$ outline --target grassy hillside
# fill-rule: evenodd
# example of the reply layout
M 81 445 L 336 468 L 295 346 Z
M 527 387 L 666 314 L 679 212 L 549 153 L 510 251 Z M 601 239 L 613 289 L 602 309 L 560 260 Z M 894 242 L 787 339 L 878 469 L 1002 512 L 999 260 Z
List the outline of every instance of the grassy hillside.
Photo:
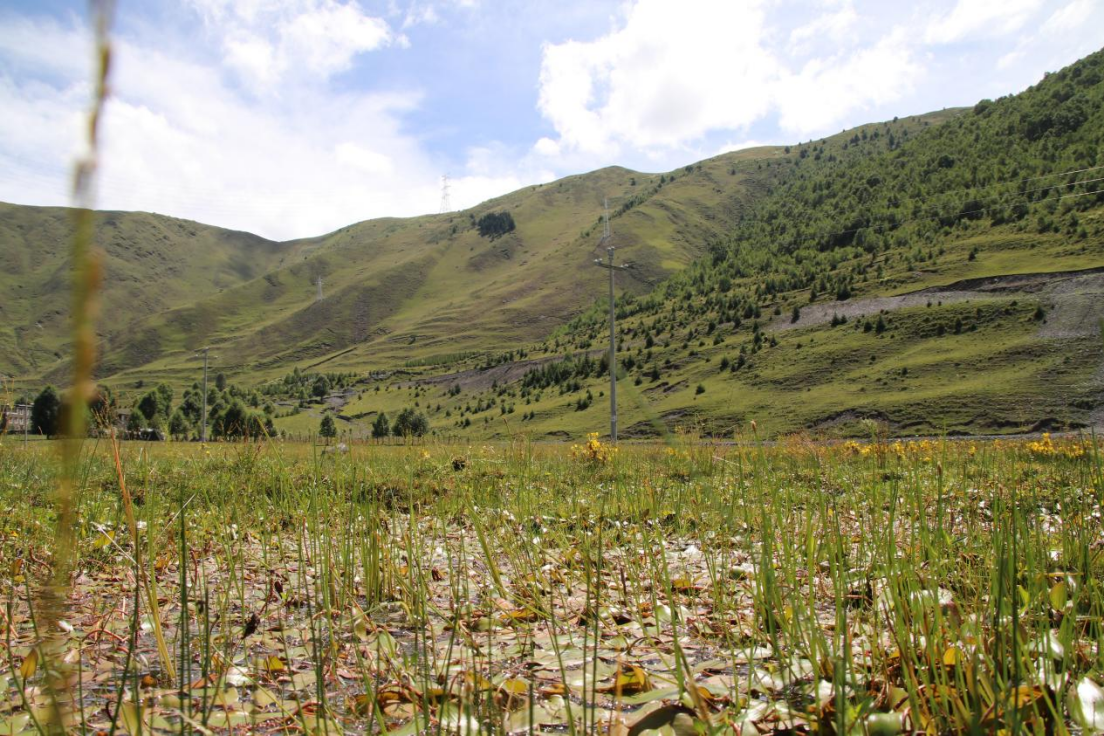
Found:
M 386 218 L 355 224 L 324 236 L 282 244 L 153 215 L 107 213 L 100 235 L 109 255 L 109 277 L 105 284 L 104 343 L 99 378 L 117 386 L 152 378 L 186 386 L 195 372 L 194 349 L 214 344 L 224 370 L 253 382 L 279 376 L 290 368 L 345 370 L 395 366 L 412 361 L 442 362 L 456 354 L 497 352 L 507 345 L 537 341 L 575 317 L 604 290 L 605 273 L 591 264 L 598 254 L 603 201 L 608 199 L 619 260 L 632 262 L 618 288 L 640 296 L 726 238 L 736 224 L 784 175 L 785 150 L 769 147 L 726 154 L 669 173 L 645 174 L 614 167 L 514 192 L 464 212 L 407 219 Z M 54 321 L 41 358 L 12 363 L 6 369 L 33 382 L 65 380 L 65 276 L 61 260 L 66 240 L 64 211 L 7 206 L 0 214 L 3 225 L 22 234 L 5 245 L 25 257 L 47 239 L 58 256 L 52 267 L 56 277 L 36 291 L 34 304 L 50 304 Z M 8 291 L 0 299 L 0 307 L 15 314 L 13 330 L 26 334 L 35 323 L 22 292 Z M 479 235 L 476 224 L 481 216 L 509 211 L 517 229 L 493 240 Z M 943 114 L 897 122 L 895 129 L 905 136 L 950 116 Z M 325 298 L 316 303 L 314 282 L 323 278 Z
M 619 303 L 621 428 L 627 435 L 656 435 L 679 428 L 727 436 L 753 418 L 769 433 L 809 429 L 830 434 L 867 433 L 873 419 L 895 433 L 1015 432 L 1100 425 L 1104 417 L 1104 274 L 1104 54 L 1097 53 L 1020 95 L 918 121 L 891 121 L 785 149 L 771 163 L 770 191 L 741 213 L 724 237 L 710 242 L 708 253 L 646 296 L 623 295 Z M 601 366 L 580 365 L 579 356 L 605 347 L 605 307 L 601 302 L 523 357 L 559 361 L 564 368 L 551 384 L 535 389 L 516 379 L 490 387 L 460 369 L 452 380 L 469 391 L 447 392 L 450 378 L 423 378 L 406 389 L 445 431 L 502 436 L 519 431 L 537 437 L 577 436 L 608 427 L 607 374 Z
M 322 237 L 281 244 L 153 215 L 104 213 L 99 237 L 109 254 L 103 325 L 105 338 L 100 378 L 122 385 L 133 377 L 160 377 L 182 385 L 194 375 L 193 349 L 214 344 L 228 372 L 256 379 L 279 375 L 292 366 L 338 368 L 396 365 L 471 351 L 497 351 L 505 344 L 537 340 L 575 316 L 603 290 L 603 272 L 593 267 L 604 199 L 609 198 L 616 246 L 634 265 L 625 288 L 640 294 L 700 256 L 706 244 L 720 238 L 767 187 L 773 171 L 763 165 L 783 153 L 769 148 L 730 154 L 670 173 L 652 175 L 611 168 L 512 193 L 465 212 L 406 219 L 381 219 L 355 224 Z M 40 252 L 51 257 L 33 268 L 53 276 L 3 293 L 0 303 L 12 326 L 9 341 L 20 346 L 5 369 L 33 381 L 64 380 L 66 278 L 63 262 L 68 223 L 64 211 L 6 205 L 0 212 L 0 227 L 18 236 L 4 239 L 4 247 L 25 261 Z M 494 239 L 482 237 L 475 226 L 480 217 L 491 212 L 510 212 L 517 229 Z M 314 281 L 323 278 L 325 298 L 316 303 Z M 47 311 L 52 321 L 41 335 L 43 316 Z M 12 273 L 14 282 L 31 264 Z
M 145 213 L 99 212 L 95 237 L 105 253 L 101 332 L 107 346 L 128 342 L 133 321 L 148 314 L 162 312 L 232 288 L 264 274 L 307 248 L 301 243 L 276 243 L 247 233 L 231 231 L 179 219 Z M 68 251 L 73 227 L 69 210 L 0 204 L 0 295 L 0 373 L 22 376 L 40 376 L 56 368 L 67 357 L 69 293 Z
M 1104 53 L 1097 53 L 1018 96 L 987 102 L 919 132 L 898 130 L 892 122 L 789 148 L 774 187 L 709 254 L 643 299 L 624 299 L 619 310 L 626 376 L 638 394 L 627 399 L 628 423 L 640 431 L 698 423 L 706 431 L 724 434 L 751 417 L 779 432 L 810 427 L 845 433 L 865 431 L 862 418 L 880 419 L 897 432 L 973 432 L 1012 431 L 1099 423 L 1104 399 L 1104 359 L 1099 325 L 1104 317 L 1104 282 L 1098 272 L 1075 276 L 1054 273 L 1104 267 Z M 597 308 L 562 331 L 561 348 L 585 350 L 604 341 L 604 310 Z M 986 278 L 1040 272 L 1035 279 Z M 578 390 L 594 392 L 601 384 L 582 381 Z M 559 416 L 552 424 L 578 424 Z
M 1104 362 L 1100 331 L 1104 286 L 1104 55 L 1097 53 L 1020 95 L 961 109 L 867 125 L 820 141 L 727 154 L 669 173 L 652 175 L 611 168 L 521 190 L 457 214 L 361 222 L 325 236 L 284 245 L 276 263 L 195 298 L 153 309 L 108 339 L 100 376 L 123 395 L 155 380 L 186 386 L 199 374 L 194 348 L 213 344 L 217 370 L 283 404 L 274 414 L 277 428 L 306 433 L 332 410 L 348 434 L 363 436 L 378 413 L 417 407 L 439 433 L 475 436 L 575 437 L 607 427 L 604 271 L 596 268 L 603 198 L 608 198 L 618 259 L 634 266 L 618 274 L 622 430 L 633 436 L 661 434 L 679 427 L 725 436 L 752 417 L 771 433 L 807 428 L 835 434 L 865 433 L 872 418 L 900 433 L 1021 431 L 1090 425 L 1104 418 Z M 293 368 L 308 373 L 356 374 L 355 396 L 313 405 L 302 388 L 281 393 L 276 382 Z M 481 217 L 507 212 L 517 228 L 493 237 L 479 234 Z M 317 302 L 313 283 L 323 278 L 326 298 Z M 58 364 L 32 376 L 60 377 Z M 172 295 L 155 276 L 148 288 Z
M 247 370 L 254 375 L 278 375 L 293 365 L 339 370 L 401 364 L 410 360 L 476 350 L 494 351 L 509 343 L 534 341 L 575 316 L 601 292 L 603 273 L 593 266 L 603 199 L 607 197 L 614 214 L 614 241 L 635 264 L 628 289 L 639 294 L 696 258 L 710 238 L 719 237 L 761 189 L 759 160 L 776 155 L 772 150 L 730 155 L 672 175 L 643 175 L 616 167 L 516 192 L 466 212 L 401 220 L 377 220 L 354 225 L 316 240 L 313 254 L 224 293 L 147 319 L 140 327 L 140 339 L 106 355 L 105 374 L 112 375 L 131 369 L 168 371 L 201 338 L 236 356 L 231 371 Z M 516 230 L 493 240 L 479 235 L 474 223 L 491 212 L 509 212 L 516 223 Z M 326 298 L 316 303 L 310 283 L 321 274 Z M 135 344 L 158 346 L 157 353 L 136 353 Z

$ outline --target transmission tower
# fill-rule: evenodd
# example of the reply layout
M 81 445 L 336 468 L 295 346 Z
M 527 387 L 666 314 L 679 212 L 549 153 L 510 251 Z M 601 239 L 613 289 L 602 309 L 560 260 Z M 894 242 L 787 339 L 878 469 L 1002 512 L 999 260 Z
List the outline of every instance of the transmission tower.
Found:
M 440 214 L 445 214 L 452 211 L 450 200 L 450 187 L 448 173 L 442 175 L 441 180 L 441 193 Z

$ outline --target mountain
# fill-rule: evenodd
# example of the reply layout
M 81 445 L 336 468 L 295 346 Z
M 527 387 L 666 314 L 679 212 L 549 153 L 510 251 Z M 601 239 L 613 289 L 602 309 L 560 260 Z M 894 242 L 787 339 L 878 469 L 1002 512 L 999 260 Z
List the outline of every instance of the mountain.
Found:
M 276 243 L 248 233 L 227 230 L 180 219 L 144 213 L 98 212 L 95 237 L 104 254 L 104 280 L 101 332 L 104 336 L 125 335 L 126 328 L 139 316 L 173 309 L 247 282 L 278 267 L 285 261 L 310 250 L 306 243 Z M 68 259 L 73 226 L 71 212 L 64 208 L 22 206 L 0 203 L 0 294 L 0 372 L 19 376 L 40 377 L 66 360 L 68 349 L 69 272 Z
M 616 245 L 634 264 L 628 289 L 641 294 L 700 255 L 705 244 L 721 236 L 764 189 L 768 174 L 760 164 L 780 154 L 780 148 L 736 152 L 669 174 L 643 174 L 615 167 L 520 190 L 464 212 L 404 219 L 388 218 L 361 222 L 321 237 L 283 243 L 146 213 L 100 213 L 97 238 L 106 251 L 100 378 L 156 374 L 173 378 L 197 347 L 209 344 L 234 358 L 227 371 L 273 376 L 295 364 L 385 365 L 464 352 L 494 350 L 505 344 L 538 339 L 571 318 L 603 292 L 604 274 L 592 265 L 601 228 L 603 200 L 609 198 Z M 0 371 L 36 380 L 64 380 L 67 300 L 66 245 L 71 231 L 65 210 L 4 205 L 0 209 L 0 255 L 18 266 L 6 273 L 0 308 L 9 326 Z M 476 223 L 484 214 L 510 212 L 517 228 L 498 237 L 481 237 Z M 316 280 L 322 277 L 324 298 L 316 301 Z
M 709 253 L 643 299 L 624 299 L 618 313 L 628 392 L 630 432 L 649 434 L 681 424 L 724 436 L 754 418 L 769 431 L 815 430 L 843 434 L 870 432 L 867 419 L 876 420 L 894 433 L 1001 432 L 1096 426 L 1104 420 L 1104 353 L 1101 337 L 1104 297 L 1104 54 L 1100 51 L 1016 96 L 984 102 L 915 133 L 899 129 L 894 121 L 789 148 L 774 186 Z M 570 325 L 569 351 L 601 343 L 606 327 L 601 308 Z M 564 411 L 560 422 L 580 431 L 579 423 Z M 598 390 L 582 381 L 579 390 Z
M 521 190 L 457 214 L 365 221 L 321 237 L 282 244 L 154 215 L 103 213 L 100 228 L 109 255 L 100 379 L 124 392 L 150 380 L 187 386 L 196 376 L 195 348 L 211 344 L 219 371 L 278 400 L 278 379 L 292 371 L 357 374 L 352 392 L 331 402 L 347 431 L 363 433 L 374 416 L 417 404 L 439 432 L 473 436 L 576 436 L 605 427 L 605 270 L 596 268 L 603 201 L 608 198 L 618 260 L 633 266 L 617 274 L 622 428 L 631 435 L 651 435 L 679 426 L 725 436 L 755 417 L 766 431 L 868 432 L 870 418 L 897 432 L 1000 432 L 1089 425 L 1101 418 L 1104 393 L 1100 327 L 1104 256 L 1104 55 L 1098 52 L 1014 97 L 861 127 L 825 139 L 726 154 L 662 175 L 611 168 Z M 6 369 L 31 381 L 64 380 L 64 211 L 6 206 L 0 211 L 1 256 L 22 259 L 0 296 Z M 322 406 L 280 410 L 277 427 L 292 432 L 317 429 Z

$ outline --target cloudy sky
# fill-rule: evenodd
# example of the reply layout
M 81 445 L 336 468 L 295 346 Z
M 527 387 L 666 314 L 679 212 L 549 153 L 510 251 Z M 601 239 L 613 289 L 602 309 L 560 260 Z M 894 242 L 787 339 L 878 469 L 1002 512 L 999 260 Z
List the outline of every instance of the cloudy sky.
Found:
M 315 235 L 370 217 L 437 212 L 441 203 L 441 174 L 449 173 L 454 210 L 520 187 L 613 164 L 661 172 L 734 148 L 819 138 L 857 124 L 959 105 L 1016 92 L 1104 45 L 1104 0 L 773 0 L 118 0 L 114 39 L 117 62 L 106 120 L 98 207 L 164 213 L 283 239 Z M 84 0 L 3 0 L 0 14 L 0 201 L 67 205 L 68 171 L 80 145 L 81 116 L 89 96 L 91 46 Z

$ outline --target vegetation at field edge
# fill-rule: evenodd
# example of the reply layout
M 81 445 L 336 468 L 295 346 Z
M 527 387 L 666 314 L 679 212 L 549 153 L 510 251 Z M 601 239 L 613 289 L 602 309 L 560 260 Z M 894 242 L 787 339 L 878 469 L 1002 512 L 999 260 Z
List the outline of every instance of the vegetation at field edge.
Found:
M 754 440 L 723 448 L 686 437 L 669 447 L 628 445 L 613 453 L 596 435 L 580 446 L 418 444 L 328 451 L 297 444 L 157 445 L 88 440 L 81 454 L 75 535 L 77 563 L 59 634 L 45 653 L 33 603 L 53 561 L 53 492 L 60 469 L 45 442 L 24 451 L 8 437 L 0 445 L 0 554 L 5 660 L 0 667 L 0 726 L 5 734 L 33 730 L 45 715 L 44 664 L 60 669 L 68 685 L 60 705 L 71 729 L 83 731 L 161 731 L 600 733 L 900 733 L 1054 733 L 1104 730 L 1104 592 L 1100 553 L 1104 447 L 1088 438 L 982 442 L 892 441 L 873 435 L 868 441 L 826 445 L 795 438 L 768 447 Z

